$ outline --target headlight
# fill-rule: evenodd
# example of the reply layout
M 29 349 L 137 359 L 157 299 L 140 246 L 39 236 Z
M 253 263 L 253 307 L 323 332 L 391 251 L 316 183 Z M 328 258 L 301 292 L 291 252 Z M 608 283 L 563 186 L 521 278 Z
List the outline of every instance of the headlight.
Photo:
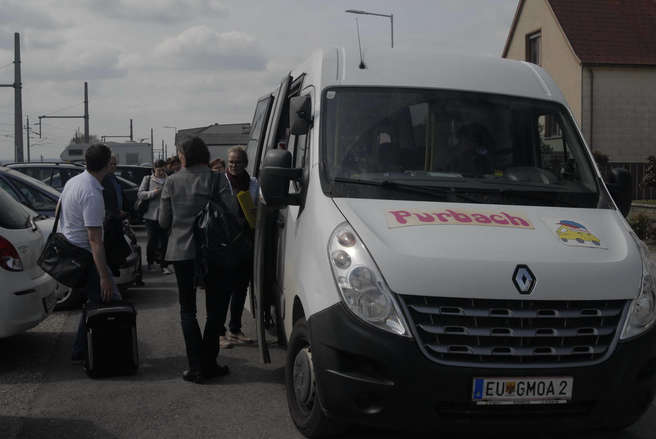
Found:
M 627 339 L 643 333 L 651 327 L 656 320 L 656 265 L 649 258 L 649 252 L 647 246 L 635 236 L 635 239 L 640 249 L 643 267 L 641 290 L 639 296 L 632 301 L 630 312 L 621 335 L 621 339 Z
M 347 307 L 359 318 L 372 325 L 401 336 L 412 337 L 399 307 L 368 252 L 351 227 L 348 223 L 342 223 L 334 231 L 331 236 L 328 247 L 328 254 L 333 274 L 342 298 Z

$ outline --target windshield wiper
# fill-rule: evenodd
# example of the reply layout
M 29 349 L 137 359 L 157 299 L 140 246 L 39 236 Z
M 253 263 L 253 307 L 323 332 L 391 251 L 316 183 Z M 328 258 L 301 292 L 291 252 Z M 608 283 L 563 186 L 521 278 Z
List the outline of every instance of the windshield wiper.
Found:
M 370 180 L 341 177 L 335 177 L 333 182 L 356 184 L 373 186 L 408 192 L 429 195 L 441 195 L 446 199 L 456 197 L 464 201 L 475 203 L 483 203 L 486 201 L 468 196 L 458 191 L 452 187 L 421 185 L 402 183 L 390 180 Z

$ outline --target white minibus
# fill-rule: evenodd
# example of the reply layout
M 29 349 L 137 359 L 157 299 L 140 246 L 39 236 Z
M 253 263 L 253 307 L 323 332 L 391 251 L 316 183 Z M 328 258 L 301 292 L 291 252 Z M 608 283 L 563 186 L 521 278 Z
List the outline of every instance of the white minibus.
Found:
M 620 168 L 602 175 L 561 92 L 545 71 L 530 63 L 491 58 L 406 52 L 397 49 L 367 53 L 364 59 L 343 49 L 320 50 L 285 77 L 279 87 L 258 100 L 247 149 L 250 173 L 260 180 L 261 189 L 256 230 L 253 291 L 262 359 L 270 360 L 266 340 L 273 334 L 286 350 L 286 386 L 290 413 L 298 429 L 308 437 L 325 436 L 351 423 L 415 430 L 434 429 L 465 431 L 620 429 L 632 424 L 650 407 L 656 385 L 655 267 L 650 265 L 647 249 L 624 220 L 631 203 L 630 175 Z

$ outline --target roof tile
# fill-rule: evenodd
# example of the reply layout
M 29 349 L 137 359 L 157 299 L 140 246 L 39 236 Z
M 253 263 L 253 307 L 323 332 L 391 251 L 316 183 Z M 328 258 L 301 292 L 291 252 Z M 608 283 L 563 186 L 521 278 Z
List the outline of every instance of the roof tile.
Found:
M 586 64 L 656 65 L 656 0 L 548 0 L 559 22 L 579 59 Z

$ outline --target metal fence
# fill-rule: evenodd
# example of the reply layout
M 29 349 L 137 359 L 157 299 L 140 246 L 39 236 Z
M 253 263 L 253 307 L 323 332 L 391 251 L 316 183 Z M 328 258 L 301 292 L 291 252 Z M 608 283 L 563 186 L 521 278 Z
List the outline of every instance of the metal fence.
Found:
M 631 173 L 632 180 L 633 200 L 639 200 L 656 199 L 656 188 L 653 187 L 649 188 L 645 187 L 642 183 L 648 163 L 633 163 L 609 162 L 605 170 L 604 175 L 607 175 L 610 169 L 621 167 L 626 169 Z

